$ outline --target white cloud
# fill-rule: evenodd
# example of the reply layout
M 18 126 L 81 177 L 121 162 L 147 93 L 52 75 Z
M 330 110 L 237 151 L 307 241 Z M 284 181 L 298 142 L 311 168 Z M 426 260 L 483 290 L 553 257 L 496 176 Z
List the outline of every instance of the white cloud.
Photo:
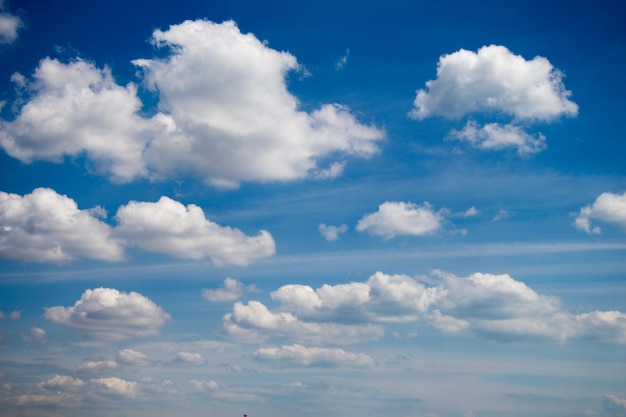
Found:
M 340 70 L 344 68 L 348 61 L 348 60 L 350 53 L 350 49 L 346 49 L 345 53 L 335 64 L 335 68 L 338 70 Z
M 527 133 L 519 126 L 512 124 L 503 125 L 498 123 L 489 123 L 483 126 L 479 126 L 475 121 L 469 121 L 462 130 L 458 131 L 454 130 L 450 133 L 450 138 L 468 142 L 473 146 L 480 149 L 489 150 L 501 150 L 507 148 L 517 148 L 518 154 L 523 155 L 534 154 L 546 149 L 545 136 L 541 133 L 534 135 Z
M 12 311 L 9 315 L 9 318 L 13 320 L 19 320 L 21 317 L 21 311 L 18 310 L 14 310 L 16 311 Z
M 463 217 L 467 217 L 466 218 L 475 216 L 479 213 L 475 206 L 473 206 L 471 207 L 463 213 Z
M 0 44 L 10 44 L 16 41 L 18 37 L 18 31 L 22 26 L 22 22 L 19 17 L 9 13 L 0 13 Z M 4 9 L 3 8 L 1 2 L 0 4 L 0 10 Z
M 47 336 L 45 330 L 38 327 L 32 326 L 29 332 L 29 335 L 24 337 L 25 340 L 31 342 L 35 343 L 41 346 L 47 346 L 48 342 Z
M 141 352 L 131 349 L 123 349 L 118 351 L 116 358 L 117 362 L 118 362 L 124 365 L 133 365 L 144 366 L 149 364 L 150 362 L 147 356 Z
M 593 204 L 583 207 L 576 218 L 574 223 L 575 227 L 590 234 L 600 234 L 602 229 L 598 226 L 592 226 L 592 218 L 603 222 L 616 224 L 626 230 L 626 192 L 621 195 L 606 192 L 599 195 Z
M 123 248 L 121 242 L 111 236 L 111 228 L 93 216 L 89 210 L 79 210 L 75 201 L 48 188 L 37 188 L 32 193 L 23 196 L 0 192 L 0 257 L 35 262 L 61 262 L 81 258 L 88 258 L 112 261 L 119 261 L 123 259 Z
M 318 166 L 318 160 L 338 153 L 367 157 L 378 151 L 375 142 L 383 138 L 384 133 L 375 127 L 360 125 L 346 108 L 335 104 L 325 105 L 310 114 L 298 110 L 299 102 L 286 88 L 285 77 L 288 72 L 301 69 L 296 58 L 287 52 L 279 52 L 270 48 L 251 34 L 242 34 L 233 21 L 217 24 L 207 21 L 187 21 L 166 31 L 155 30 L 152 43 L 161 48 L 167 48 L 172 53 L 167 59 L 135 60 L 135 64 L 144 69 L 146 83 L 160 92 L 160 108 L 166 113 L 170 124 L 169 132 L 156 138 L 145 154 L 147 162 L 156 168 L 157 175 L 171 175 L 180 171 L 190 172 L 217 186 L 233 187 L 244 181 L 286 181 L 312 176 L 324 168 Z
M 379 339 L 385 333 L 381 326 L 373 325 L 350 325 L 335 323 L 322 323 L 301 321 L 295 315 L 285 312 L 272 312 L 263 304 L 257 301 L 251 301 L 247 304 L 236 302 L 231 313 L 224 315 L 223 320 L 223 333 L 238 341 L 246 343 L 255 343 L 262 342 L 271 337 L 291 339 L 297 341 L 318 343 L 349 344 Z
M 157 203 L 132 201 L 118 209 L 116 217 L 119 224 L 115 230 L 116 235 L 145 250 L 161 253 L 180 258 L 197 259 L 208 257 L 217 265 L 247 265 L 253 261 L 273 255 L 275 251 L 275 243 L 270 233 L 263 230 L 256 236 L 248 236 L 237 229 L 221 226 L 208 220 L 200 207 L 190 204 L 185 207 L 182 203 L 163 196 Z
M 165 365 L 172 366 L 202 366 L 206 364 L 206 360 L 200 353 L 182 351 L 176 353 L 176 358 L 170 362 L 166 362 Z
M 340 234 L 344 233 L 348 230 L 348 226 L 344 224 L 337 226 L 327 225 L 323 223 L 319 225 L 318 229 L 321 235 L 328 241 L 333 241 L 337 240 Z
M 220 302 L 233 301 L 239 298 L 247 291 L 256 291 L 256 286 L 254 285 L 245 286 L 240 282 L 230 277 L 225 279 L 222 287 L 217 289 L 202 289 L 202 297 L 207 300 L 213 302 Z
M 218 383 L 214 381 L 210 380 L 194 380 L 196 379 L 189 381 L 190 386 L 196 391 L 198 392 L 213 391 L 217 390 L 219 387 Z
M 137 382 L 125 380 L 117 377 L 110 377 L 106 378 L 89 379 L 90 387 L 96 394 L 105 396 L 122 397 L 131 398 L 135 397 L 139 389 L 139 385 Z
M 123 87 L 116 84 L 109 69 L 97 69 L 93 63 L 78 60 L 65 64 L 55 59 L 46 58 L 40 62 L 32 81 L 27 82 L 23 80 L 31 98 L 21 108 L 16 118 L 11 122 L 0 120 L 0 144 L 9 155 L 26 163 L 38 160 L 61 162 L 66 155 L 73 156 L 86 152 L 98 172 L 110 176 L 115 182 L 127 182 L 138 176 L 147 175 L 147 169 L 142 158 L 142 153 L 154 130 L 159 127 L 158 123 L 141 118 L 136 113 L 142 105 L 136 94 L 136 86 L 132 84 Z
M 476 52 L 462 49 L 456 52 L 440 57 L 437 67 L 437 79 L 426 82 L 426 89 L 418 90 L 413 109 L 410 113 L 410 117 L 421 120 L 431 116 L 439 115 L 449 118 L 459 118 L 467 114 L 482 113 L 500 113 L 511 115 L 520 120 L 549 120 L 562 115 L 577 116 L 578 106 L 569 100 L 570 92 L 566 90 L 562 82 L 563 76 L 547 59 L 539 56 L 529 60 L 512 53 L 504 46 L 491 45 L 482 47 Z
M 40 382 L 37 386 L 44 389 L 49 390 L 65 392 L 75 392 L 81 390 L 85 386 L 85 382 L 83 380 L 69 376 L 56 375 L 46 381 Z
M 602 408 L 605 415 L 613 417 L 622 417 L 626 416 L 626 400 L 614 395 L 606 394 L 603 398 Z
M 358 223 L 356 229 L 361 232 L 366 231 L 371 234 L 381 236 L 386 239 L 390 239 L 398 235 L 405 235 L 422 236 L 432 234 L 441 228 L 444 219 L 441 213 L 434 212 L 432 206 L 426 202 L 420 206 L 413 203 L 399 202 L 386 202 L 380 205 L 377 212 L 368 214 L 362 217 Z
M 71 329 L 76 330 L 86 337 L 103 341 L 122 340 L 130 338 L 152 336 L 158 334 L 158 329 L 171 317 L 149 299 L 136 292 L 124 293 L 115 289 L 105 288 L 98 288 L 91 290 L 86 290 L 78 301 L 71 307 L 56 306 L 45 309 L 45 317 L 52 322 L 62 324 Z
M 74 369 L 74 373 L 85 374 L 96 374 L 114 371 L 119 369 L 119 365 L 116 361 L 108 360 L 86 360 Z
M 268 347 L 259 349 L 252 354 L 255 360 L 271 362 L 275 363 L 279 366 L 290 366 L 290 365 L 322 367 L 345 366 L 359 368 L 371 367 L 375 365 L 374 360 L 366 354 L 350 352 L 339 348 L 309 347 L 296 344 L 292 345 L 285 345 L 281 347 Z

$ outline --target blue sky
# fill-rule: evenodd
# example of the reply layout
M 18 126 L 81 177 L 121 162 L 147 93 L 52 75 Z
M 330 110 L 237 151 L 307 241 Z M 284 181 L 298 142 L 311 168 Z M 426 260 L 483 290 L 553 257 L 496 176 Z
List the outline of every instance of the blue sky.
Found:
M 343 415 L 418 417 L 543 416 L 626 416 L 626 224 L 625 103 L 626 7 L 620 2 L 430 2 L 200 2 L 43 2 L 3 0 L 0 9 L 0 416 L 149 416 L 248 415 L 252 417 Z

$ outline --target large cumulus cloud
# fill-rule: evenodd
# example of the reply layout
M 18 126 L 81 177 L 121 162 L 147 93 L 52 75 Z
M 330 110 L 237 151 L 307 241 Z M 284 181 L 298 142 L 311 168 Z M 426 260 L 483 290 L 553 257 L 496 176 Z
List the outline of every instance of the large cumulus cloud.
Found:
M 118 182 L 127 182 L 139 177 L 167 179 L 190 175 L 219 187 L 235 187 L 245 181 L 287 181 L 309 177 L 324 178 L 340 175 L 347 156 L 369 157 L 379 151 L 376 142 L 385 137 L 382 130 L 358 122 L 348 108 L 339 104 L 326 104 L 309 113 L 300 110 L 299 100 L 286 89 L 286 75 L 301 68 L 293 55 L 272 49 L 251 34 L 242 34 L 232 20 L 219 24 L 204 20 L 186 22 L 153 32 L 152 43 L 166 52 L 166 58 L 138 59 L 132 62 L 142 69 L 145 84 L 159 94 L 158 110 L 151 118 L 139 113 L 143 104 L 138 97 L 136 84 L 118 85 L 108 68 L 100 69 L 92 63 L 80 59 L 65 63 L 49 58 L 41 61 L 31 80 L 16 73 L 12 78 L 23 95 L 17 103 L 22 103 L 13 120 L 0 120 L 0 144 L 8 154 L 26 163 L 38 160 L 62 161 L 63 156 L 85 154 L 99 172 Z

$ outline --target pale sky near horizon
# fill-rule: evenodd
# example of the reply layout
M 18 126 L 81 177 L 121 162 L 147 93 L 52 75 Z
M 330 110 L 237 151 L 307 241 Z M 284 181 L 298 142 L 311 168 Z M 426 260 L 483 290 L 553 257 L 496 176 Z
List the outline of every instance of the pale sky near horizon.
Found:
M 236 416 L 265 417 L 339 415 L 418 417 L 626 416 L 626 132 L 623 115 L 626 108 L 626 7 L 619 1 L 490 2 L 328 1 L 305 3 L 274 1 L 101 2 L 0 0 L 0 417 L 106 416 Z

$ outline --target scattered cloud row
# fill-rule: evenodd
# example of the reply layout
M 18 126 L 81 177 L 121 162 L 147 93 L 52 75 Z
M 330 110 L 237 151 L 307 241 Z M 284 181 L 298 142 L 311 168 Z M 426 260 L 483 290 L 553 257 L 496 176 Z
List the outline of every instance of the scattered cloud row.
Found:
M 465 141 L 477 148 L 495 150 L 515 147 L 521 155 L 536 153 L 546 148 L 543 134 L 530 134 L 525 131 L 526 126 L 538 122 L 549 122 L 561 116 L 577 116 L 578 106 L 569 99 L 572 93 L 564 88 L 563 75 L 546 58 L 538 57 L 528 60 L 519 55 L 515 55 L 504 46 L 488 45 L 475 52 L 462 49 L 456 52 L 441 56 L 437 65 L 437 78 L 426 82 L 426 88 L 417 91 L 413 109 L 408 113 L 411 118 L 421 120 L 435 116 L 442 116 L 449 119 L 459 119 L 465 116 L 500 117 L 507 116 L 512 118 L 511 122 L 503 125 L 497 122 L 480 125 L 474 120 L 469 120 L 461 131 L 451 131 L 450 138 Z
M 246 265 L 256 260 L 271 256 L 275 253 L 275 243 L 269 232 L 262 230 L 257 236 L 248 236 L 237 229 L 221 226 L 208 220 L 200 207 L 190 204 L 186 206 L 179 202 L 164 196 L 154 203 L 132 201 L 118 209 L 115 219 L 119 225 L 113 228 L 99 218 L 106 217 L 106 211 L 100 207 L 84 210 L 79 209 L 75 201 L 48 188 L 39 188 L 24 196 L 0 192 L 0 257 L 33 262 L 62 262 L 83 258 L 111 261 L 123 261 L 125 246 L 136 246 L 148 251 L 166 254 L 173 257 L 189 259 L 210 258 L 215 265 Z
M 159 100 L 154 116 L 146 117 L 140 111 L 143 105 L 137 94 L 138 86 L 132 83 L 123 86 L 116 83 L 110 70 L 80 59 L 67 63 L 48 58 L 42 60 L 30 80 L 18 73 L 12 77 L 23 102 L 13 121 L 0 120 L 0 144 L 8 154 L 26 163 L 39 160 L 60 162 L 65 157 L 84 153 L 98 172 L 117 182 L 127 182 L 144 176 L 156 180 L 190 175 L 218 187 L 233 188 L 246 181 L 285 181 L 306 178 L 325 178 L 341 175 L 345 160 L 332 161 L 326 166 L 320 163 L 338 155 L 348 155 L 367 158 L 378 152 L 377 142 L 386 136 L 381 129 L 359 123 L 347 108 L 338 104 L 326 104 L 309 113 L 299 110 L 299 101 L 286 88 L 286 77 L 289 72 L 302 69 L 293 55 L 272 49 L 251 34 L 242 34 L 232 20 L 218 24 L 203 19 L 171 26 L 167 31 L 155 30 L 152 37 L 153 45 L 167 52 L 166 58 L 138 59 L 132 62 L 141 70 L 144 85 L 158 94 Z
M 394 323 L 424 322 L 445 333 L 470 332 L 480 337 L 503 341 L 526 340 L 565 342 L 569 340 L 588 339 L 616 343 L 626 343 L 626 313 L 618 311 L 594 311 L 578 314 L 570 313 L 559 299 L 537 293 L 523 283 L 505 274 L 499 275 L 476 273 L 464 278 L 441 271 L 435 271 L 431 277 L 418 279 L 403 275 L 389 275 L 378 271 L 365 282 L 323 286 L 316 289 L 306 285 L 286 285 L 271 293 L 272 299 L 280 304 L 273 311 L 259 301 L 237 302 L 232 311 L 223 317 L 223 333 L 241 342 L 260 343 L 271 337 L 299 342 L 345 344 L 362 342 L 382 337 L 385 329 L 382 325 Z

